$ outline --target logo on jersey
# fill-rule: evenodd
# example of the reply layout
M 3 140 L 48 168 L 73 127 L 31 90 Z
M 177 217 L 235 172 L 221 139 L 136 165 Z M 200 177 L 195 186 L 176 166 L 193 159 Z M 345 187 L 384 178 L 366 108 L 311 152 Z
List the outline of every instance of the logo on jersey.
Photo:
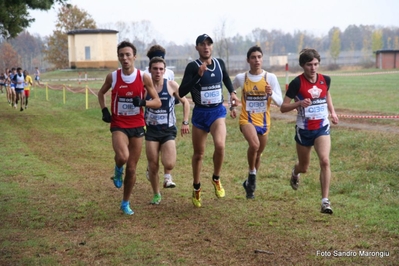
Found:
M 125 89 L 129 87 L 126 85 L 122 85 L 118 87 L 120 88 L 118 89 Z
M 314 85 L 311 89 L 308 90 L 309 94 L 313 97 L 311 98 L 319 98 L 321 94 L 322 91 L 323 90 Z

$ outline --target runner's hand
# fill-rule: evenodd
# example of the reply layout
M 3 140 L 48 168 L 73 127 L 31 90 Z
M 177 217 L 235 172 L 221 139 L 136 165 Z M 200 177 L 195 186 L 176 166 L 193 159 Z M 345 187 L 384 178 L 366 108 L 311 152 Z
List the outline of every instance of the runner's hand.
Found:
M 102 110 L 102 120 L 107 123 L 111 123 L 112 117 L 107 107 L 104 107 Z
M 133 102 L 134 106 L 146 106 L 146 100 L 141 99 L 139 96 L 137 96 L 133 98 Z

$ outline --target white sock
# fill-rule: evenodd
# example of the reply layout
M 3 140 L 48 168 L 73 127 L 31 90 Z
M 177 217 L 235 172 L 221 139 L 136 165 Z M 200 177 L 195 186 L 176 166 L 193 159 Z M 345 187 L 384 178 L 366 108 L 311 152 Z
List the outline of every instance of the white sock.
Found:
M 322 203 L 329 202 L 328 198 L 322 198 Z
M 164 174 L 164 179 L 171 179 L 171 175 L 169 174 Z
M 252 169 L 254 170 L 250 170 L 249 173 L 249 174 L 256 175 L 257 172 L 256 169 Z
M 299 174 L 295 174 L 295 167 L 292 171 L 292 175 L 296 178 L 297 178 L 301 175 L 298 173 Z

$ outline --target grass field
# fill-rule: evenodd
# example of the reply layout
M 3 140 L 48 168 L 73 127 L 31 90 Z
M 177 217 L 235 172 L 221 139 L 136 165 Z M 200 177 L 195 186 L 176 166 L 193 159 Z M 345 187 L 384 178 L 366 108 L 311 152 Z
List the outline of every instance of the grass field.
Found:
M 246 143 L 238 128 L 238 120 L 226 119 L 228 133 L 222 179 L 226 192 L 225 199 L 216 199 L 210 180 L 212 173 L 212 139 L 208 137 L 206 154 L 202 172 L 203 208 L 195 209 L 191 202 L 192 180 L 191 157 L 192 153 L 191 136 L 177 137 L 178 161 L 173 173 L 177 188 L 162 190 L 163 199 L 159 206 L 149 205 L 152 196 L 151 187 L 145 176 L 146 161 L 144 149 L 139 163 L 137 181 L 131 200 L 134 216 L 123 216 L 119 209 L 122 192 L 114 187 L 110 178 L 114 166 L 109 125 L 101 122 L 101 112 L 95 95 L 89 93 L 87 110 L 84 94 L 67 91 L 65 105 L 62 90 L 49 90 L 47 102 L 45 88 L 35 88 L 31 93 L 29 108 L 21 112 L 8 106 L 4 95 L 0 95 L 1 168 L 0 177 L 0 265 L 398 265 L 399 257 L 399 163 L 399 119 L 364 119 L 341 118 L 341 124 L 363 124 L 365 131 L 342 125 L 332 126 L 332 144 L 331 157 L 332 179 L 330 198 L 334 212 L 333 216 L 320 214 L 320 186 L 318 176 L 318 160 L 313 152 L 309 172 L 302 176 L 299 191 L 293 191 L 289 185 L 289 173 L 296 159 L 294 139 L 294 113 L 288 115 L 288 119 L 278 119 L 278 108 L 272 108 L 272 127 L 258 178 L 255 200 L 246 200 L 242 183 L 247 176 Z M 338 114 L 369 115 L 399 115 L 399 74 L 395 74 L 334 76 L 333 72 L 331 93 Z M 101 80 L 79 84 L 75 81 L 61 81 L 55 85 L 67 83 L 73 88 L 88 86 L 95 91 L 101 86 Z M 53 79 L 77 76 L 74 72 L 47 73 Z M 181 122 L 181 106 L 177 106 L 177 116 Z M 105 77 L 106 73 L 100 72 L 91 76 Z M 285 80 L 282 76 L 280 80 L 283 90 Z

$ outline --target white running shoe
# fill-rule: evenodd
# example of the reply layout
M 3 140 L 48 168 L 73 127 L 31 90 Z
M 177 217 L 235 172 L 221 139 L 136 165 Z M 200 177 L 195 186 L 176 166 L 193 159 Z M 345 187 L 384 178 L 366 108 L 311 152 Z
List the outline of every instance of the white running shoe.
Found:
M 321 213 L 329 214 L 333 214 L 333 209 L 332 211 L 331 205 L 329 200 L 326 201 L 321 204 Z
M 165 178 L 164 180 L 163 187 L 166 188 L 172 188 L 176 187 L 176 184 L 173 182 L 171 177 L 169 178 Z

